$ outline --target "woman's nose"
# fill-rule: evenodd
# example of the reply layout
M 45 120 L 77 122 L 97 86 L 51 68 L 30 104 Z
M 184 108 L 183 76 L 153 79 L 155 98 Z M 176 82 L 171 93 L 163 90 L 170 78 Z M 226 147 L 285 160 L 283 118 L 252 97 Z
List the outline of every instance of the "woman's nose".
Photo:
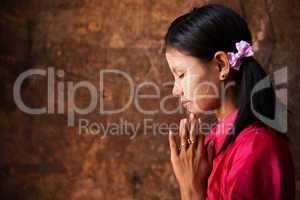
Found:
M 181 86 L 175 81 L 172 91 L 172 95 L 175 96 L 182 96 L 183 92 Z

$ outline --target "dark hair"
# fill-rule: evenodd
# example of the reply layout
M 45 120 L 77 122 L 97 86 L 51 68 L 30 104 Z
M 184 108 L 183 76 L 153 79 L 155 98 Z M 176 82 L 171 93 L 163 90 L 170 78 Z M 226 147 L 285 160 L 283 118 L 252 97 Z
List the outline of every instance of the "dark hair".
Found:
M 169 48 L 174 48 L 194 57 L 198 58 L 204 61 L 210 61 L 214 56 L 215 52 L 219 51 L 230 52 L 236 52 L 235 43 L 242 40 L 246 41 L 252 45 L 252 40 L 251 33 L 246 22 L 241 16 L 231 9 L 223 5 L 211 4 L 193 8 L 190 12 L 175 19 L 170 26 L 165 37 L 164 53 Z M 225 150 L 229 144 L 231 144 L 243 129 L 248 125 L 255 122 L 259 122 L 266 126 L 266 124 L 255 116 L 251 108 L 251 102 L 256 112 L 270 119 L 274 119 L 276 96 L 270 80 L 268 79 L 270 86 L 258 92 L 251 98 L 251 92 L 256 84 L 267 76 L 260 64 L 256 61 L 254 57 L 246 57 L 241 60 L 242 64 L 238 71 L 232 70 L 233 76 L 239 91 L 239 107 L 237 115 L 232 128 L 226 138 L 219 153 Z M 275 131 L 281 135 L 280 132 Z

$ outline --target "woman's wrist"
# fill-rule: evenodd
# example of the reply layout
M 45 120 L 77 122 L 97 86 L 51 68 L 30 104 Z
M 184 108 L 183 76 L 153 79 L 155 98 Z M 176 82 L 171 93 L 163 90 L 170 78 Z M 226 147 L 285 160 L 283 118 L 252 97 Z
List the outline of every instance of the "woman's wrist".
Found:
M 193 187 L 195 186 L 192 186 L 188 187 L 180 187 L 181 196 L 181 200 L 204 200 L 206 195 L 206 191 L 205 186 Z

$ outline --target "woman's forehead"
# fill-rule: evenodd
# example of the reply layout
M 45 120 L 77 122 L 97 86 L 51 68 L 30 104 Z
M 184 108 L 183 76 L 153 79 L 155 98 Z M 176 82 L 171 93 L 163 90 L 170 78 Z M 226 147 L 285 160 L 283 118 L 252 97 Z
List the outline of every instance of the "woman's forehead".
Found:
M 194 57 L 184 54 L 181 52 L 177 50 L 170 50 L 166 52 L 166 58 L 170 66 L 170 67 L 177 68 L 183 68 L 187 66 L 192 66 L 198 64 L 199 64 L 198 60 Z

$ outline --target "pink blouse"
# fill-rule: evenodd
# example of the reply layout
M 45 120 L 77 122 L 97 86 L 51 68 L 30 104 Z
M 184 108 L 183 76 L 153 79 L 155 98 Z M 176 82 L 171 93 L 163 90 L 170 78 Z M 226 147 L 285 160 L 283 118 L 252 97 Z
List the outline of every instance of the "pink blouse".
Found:
M 208 180 L 207 195 L 207 200 L 226 200 L 233 199 L 266 200 L 277 200 L 281 199 L 288 200 L 295 198 L 295 187 L 294 170 L 291 153 L 289 147 L 289 143 L 271 129 L 263 126 L 258 123 L 254 123 L 245 127 L 233 143 L 229 145 L 225 151 L 217 156 L 213 161 L 213 168 L 210 176 Z M 223 121 L 217 124 L 206 137 L 205 141 L 206 145 L 212 139 L 215 144 L 215 152 L 219 151 L 229 130 L 232 126 L 238 110 L 236 110 L 223 119 Z

